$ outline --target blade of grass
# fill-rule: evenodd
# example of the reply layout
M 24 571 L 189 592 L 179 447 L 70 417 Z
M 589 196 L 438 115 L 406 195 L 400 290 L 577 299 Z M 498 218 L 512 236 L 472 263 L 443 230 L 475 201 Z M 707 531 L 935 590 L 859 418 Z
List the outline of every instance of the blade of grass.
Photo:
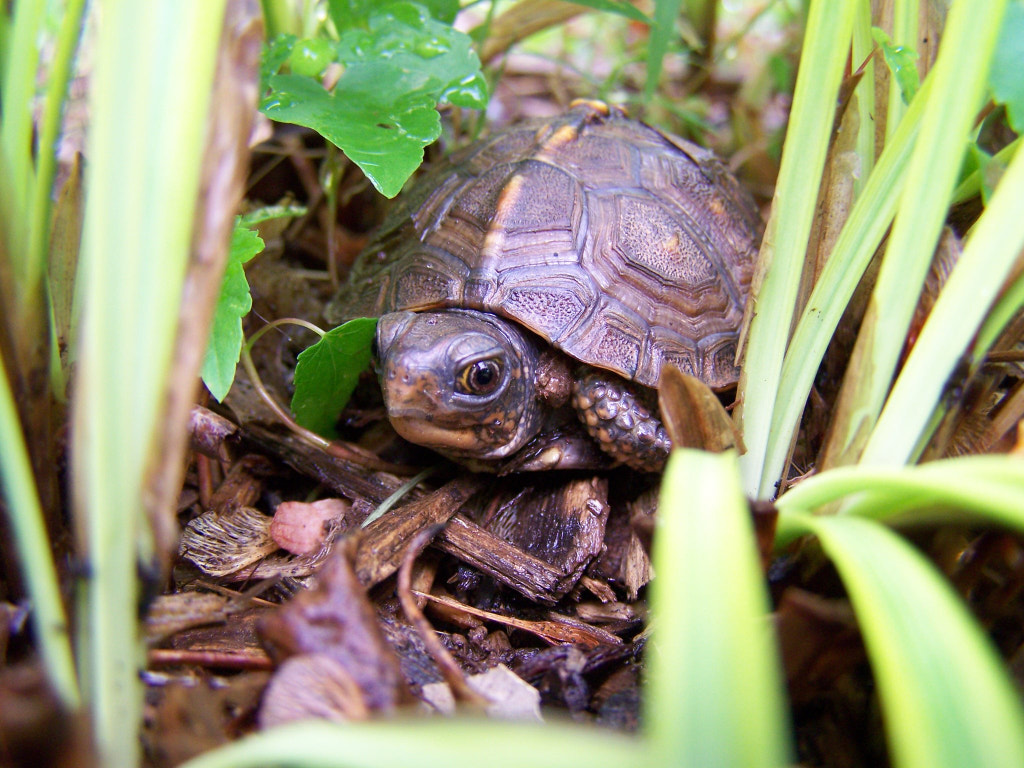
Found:
M 781 477 L 790 445 L 819 366 L 834 332 L 862 276 L 894 216 L 909 160 L 920 125 L 931 82 L 928 77 L 901 122 L 900 128 L 887 144 L 848 218 L 802 313 L 785 356 L 772 418 L 759 491 L 762 496 L 770 495 Z
M 815 517 L 798 513 L 780 514 L 780 525 L 797 532 L 816 534 L 843 581 L 855 610 L 876 680 L 892 759 L 895 768 L 958 768 L 966 765 L 1015 767 L 1024 764 L 1024 716 L 1018 696 L 991 643 L 958 596 L 930 562 L 900 538 L 875 522 L 851 517 Z
M 971 364 L 976 365 L 980 363 L 983 353 L 989 349 L 996 341 L 1003 330 L 1024 306 L 1024 272 L 1021 272 L 999 297 L 986 317 L 984 322 L 977 335 L 972 351 Z
M 773 207 L 761 251 L 761 268 L 766 271 L 755 300 L 737 401 L 741 404 L 737 416 L 747 450 L 740 460 L 746 491 L 751 496 L 760 496 L 760 481 L 769 437 L 771 416 L 778 389 L 783 357 L 794 317 L 796 299 L 821 178 L 835 114 L 835 101 L 850 46 L 856 3 L 831 4 L 822 0 L 812 0 Z
M 952 375 L 956 370 L 1004 283 L 1012 271 L 1024 246 L 1024 219 L 1021 215 L 1020 203 L 1024 198 L 1024 154 L 1018 153 L 1005 172 L 986 209 L 974 227 L 965 248 L 933 308 L 904 366 L 864 449 L 862 462 L 882 464 L 904 463 L 911 459 Z
M 103 4 L 91 88 L 91 124 L 84 232 L 79 276 L 82 313 L 72 417 L 72 479 L 80 551 L 89 571 L 80 593 L 80 664 L 89 700 L 100 766 L 135 766 L 140 748 L 137 733 L 142 704 L 139 683 L 137 552 L 149 546 L 143 518 L 142 494 L 163 406 L 163 384 L 169 367 L 197 196 L 204 127 L 224 0 L 195 3 L 110 1 Z
M 253 735 L 206 753 L 183 764 L 180 768 L 260 768 L 271 765 L 281 768 L 447 768 L 468 763 L 470 756 L 486 756 L 487 768 L 517 768 L 526 764 L 539 768 L 564 768 L 577 764 L 594 768 L 651 765 L 641 742 L 611 733 L 564 723 L 549 723 L 541 727 L 466 718 L 443 721 L 421 718 L 359 723 L 346 725 L 322 721 L 308 721 L 285 726 Z
M 1024 531 L 1024 458 L 1002 455 L 978 455 L 939 460 L 913 467 L 896 467 L 861 465 L 834 468 L 805 480 L 794 486 L 775 503 L 781 513 L 804 510 L 816 510 L 845 498 L 850 500 L 842 507 L 842 514 L 870 517 L 890 522 L 931 522 L 961 519 L 967 514 L 979 516 L 990 522 Z
M 0 86 L 0 112 L 3 116 L 0 126 L 0 221 L 4 222 L 8 244 L 7 255 L 11 261 L 14 284 L 13 297 L 17 304 L 14 314 L 16 329 L 24 310 L 21 302 L 34 299 L 35 295 L 27 297 L 23 291 L 30 269 L 42 266 L 30 264 L 28 260 L 28 205 L 32 194 L 34 179 L 32 159 L 33 103 L 39 59 L 37 42 L 41 31 L 45 2 L 18 2 L 14 8 L 13 22 L 10 26 L 3 82 Z
M 648 103 L 655 92 L 662 69 L 663 59 L 670 41 L 675 34 L 677 20 L 683 0 L 656 0 L 648 44 L 647 70 L 644 94 L 644 100 Z
M 893 45 L 917 50 L 918 36 L 918 19 L 920 0 L 893 0 L 893 24 L 891 38 Z M 907 107 L 903 99 L 903 93 L 897 78 L 890 72 L 888 100 L 886 115 L 886 141 L 892 136 Z
M 654 633 L 648 647 L 648 669 L 645 706 L 647 730 L 656 765 L 777 766 L 785 764 L 791 751 L 780 669 L 768 615 L 768 600 L 748 504 L 740 486 L 736 455 L 679 450 L 672 453 L 663 479 L 653 557 L 657 577 L 652 584 L 651 605 Z
M 62 602 L 56 569 L 31 466 L 4 364 L 0 358 L 0 443 L 4 447 L 0 455 L 0 485 L 5 501 L 4 505 L 14 537 L 14 543 L 31 603 L 33 627 L 39 650 L 49 679 L 61 702 L 69 709 L 76 709 L 80 700 L 65 610 Z
M 909 163 L 900 202 L 880 272 L 849 366 L 836 410 L 838 423 L 826 452 L 825 466 L 851 463 L 858 458 L 882 408 L 945 216 L 964 152 L 968 133 L 987 88 L 987 73 L 1007 0 L 956 0 L 950 11 L 933 73 L 934 82 L 927 99 L 919 137 Z

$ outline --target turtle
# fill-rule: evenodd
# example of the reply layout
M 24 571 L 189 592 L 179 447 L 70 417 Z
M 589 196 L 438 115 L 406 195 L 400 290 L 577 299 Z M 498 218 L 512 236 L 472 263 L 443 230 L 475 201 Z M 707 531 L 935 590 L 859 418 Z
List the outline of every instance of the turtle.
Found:
M 657 414 L 656 391 L 665 366 L 674 366 L 722 392 L 738 381 L 737 344 L 763 227 L 756 204 L 712 152 L 629 117 L 624 110 L 595 100 L 576 101 L 560 116 L 519 122 L 455 153 L 412 185 L 353 263 L 347 282 L 327 306 L 331 322 L 363 316 L 379 317 L 375 340 L 376 367 L 388 417 L 399 435 L 479 471 L 500 472 L 624 465 L 649 473 L 662 468 L 672 444 Z

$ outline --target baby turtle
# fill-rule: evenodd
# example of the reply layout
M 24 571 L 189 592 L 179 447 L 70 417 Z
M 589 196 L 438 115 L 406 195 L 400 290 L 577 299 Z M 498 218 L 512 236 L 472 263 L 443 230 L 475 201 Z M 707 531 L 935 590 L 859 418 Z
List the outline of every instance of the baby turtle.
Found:
M 328 320 L 380 315 L 376 341 L 380 380 L 390 421 L 400 435 L 479 470 L 506 471 L 549 468 L 580 468 L 622 463 L 647 472 L 661 469 L 671 445 L 657 415 L 656 390 L 664 366 L 676 366 L 720 391 L 735 384 L 737 339 L 752 276 L 762 223 L 754 204 L 711 152 L 628 118 L 623 111 L 598 102 L 577 102 L 561 117 L 519 124 L 464 149 L 427 174 L 405 196 L 353 265 L 349 281 L 329 307 Z

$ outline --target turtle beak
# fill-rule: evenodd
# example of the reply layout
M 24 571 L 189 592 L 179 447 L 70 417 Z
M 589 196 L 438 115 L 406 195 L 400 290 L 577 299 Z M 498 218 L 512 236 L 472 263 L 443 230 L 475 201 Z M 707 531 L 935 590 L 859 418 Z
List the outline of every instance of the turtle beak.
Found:
M 385 359 L 394 341 L 401 336 L 412 320 L 416 317 L 415 313 L 407 311 L 400 311 L 386 314 L 380 317 L 377 325 L 375 343 L 377 357 L 380 361 Z

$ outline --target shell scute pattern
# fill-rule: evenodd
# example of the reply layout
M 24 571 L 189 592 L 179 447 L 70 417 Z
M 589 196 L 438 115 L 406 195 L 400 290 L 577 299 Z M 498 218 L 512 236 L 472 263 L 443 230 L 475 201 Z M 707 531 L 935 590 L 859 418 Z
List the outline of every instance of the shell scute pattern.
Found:
M 733 384 L 738 374 L 733 360 L 759 239 L 759 217 L 751 202 L 709 152 L 628 119 L 614 109 L 605 113 L 583 106 L 553 120 L 522 124 L 452 156 L 450 163 L 424 176 L 425 191 L 399 207 L 353 268 L 350 286 L 337 300 L 334 317 L 445 307 L 479 308 L 513 320 L 576 359 L 652 387 L 658 384 L 662 365 L 668 361 L 720 388 Z

